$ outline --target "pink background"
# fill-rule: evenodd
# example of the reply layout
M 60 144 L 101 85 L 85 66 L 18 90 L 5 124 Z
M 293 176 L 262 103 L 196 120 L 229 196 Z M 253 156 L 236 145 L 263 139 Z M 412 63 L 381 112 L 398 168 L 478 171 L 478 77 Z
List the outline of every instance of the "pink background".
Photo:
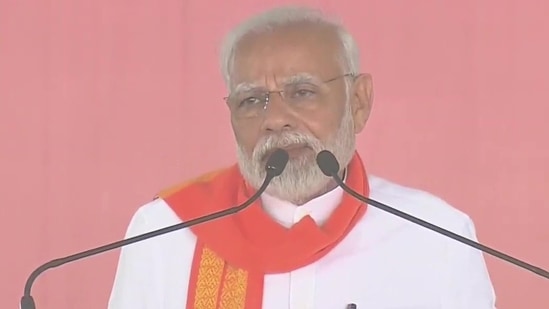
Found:
M 225 91 L 218 69 L 217 47 L 225 31 L 238 20 L 277 1 L 236 0 L 232 5 L 227 1 L 178 0 L 152 1 L 79 1 L 67 0 L 45 1 L 0 0 L 0 150 L 1 244 L 0 308 L 17 308 L 26 278 L 35 267 L 48 260 L 119 239 L 123 235 L 130 217 L 138 206 L 149 201 L 160 188 L 234 161 L 234 142 L 223 98 Z M 549 124 L 545 121 L 549 112 L 549 56 L 547 3 L 528 1 L 341 1 L 309 1 L 342 16 L 362 47 L 363 70 L 373 73 L 375 86 L 375 107 L 365 133 L 359 137 L 359 148 L 371 173 L 435 193 L 472 216 L 482 242 L 544 268 L 549 268 L 548 190 L 549 186 Z M 47 272 L 38 279 L 32 292 L 40 308 L 104 308 L 108 297 L 119 251 L 115 251 Z M 499 308 L 541 308 L 549 302 L 549 282 L 489 256 L 487 260 L 499 298 Z

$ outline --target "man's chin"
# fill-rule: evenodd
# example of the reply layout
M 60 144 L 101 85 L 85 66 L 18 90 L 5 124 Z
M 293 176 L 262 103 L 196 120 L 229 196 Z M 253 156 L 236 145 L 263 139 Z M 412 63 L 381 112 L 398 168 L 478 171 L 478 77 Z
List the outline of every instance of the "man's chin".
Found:
M 296 177 L 291 180 L 287 179 L 275 179 L 267 189 L 267 193 L 278 198 L 298 205 L 302 205 L 313 198 L 318 196 L 324 193 L 328 184 L 329 179 L 314 179 L 306 177 L 302 179 Z
M 278 178 L 285 179 L 290 178 L 295 180 L 299 180 L 307 175 L 311 173 L 311 169 L 316 167 L 316 162 L 313 156 L 305 154 L 293 157 L 290 157 L 285 168 L 284 172 Z

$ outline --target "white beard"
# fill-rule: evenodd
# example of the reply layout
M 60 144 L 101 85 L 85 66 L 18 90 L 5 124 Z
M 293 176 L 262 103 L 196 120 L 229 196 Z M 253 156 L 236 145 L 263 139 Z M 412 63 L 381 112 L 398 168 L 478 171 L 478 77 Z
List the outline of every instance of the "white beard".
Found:
M 322 173 L 316 162 L 316 156 L 320 151 L 325 150 L 332 152 L 343 169 L 348 165 L 354 155 L 355 145 L 354 123 L 350 104 L 346 104 L 345 112 L 342 118 L 340 126 L 335 134 L 324 144 L 315 137 L 296 132 L 284 132 L 278 135 L 270 135 L 259 141 L 254 150 L 251 158 L 247 155 L 242 146 L 238 145 L 237 151 L 238 165 L 243 176 L 249 184 L 258 189 L 264 181 L 266 174 L 264 164 L 265 155 L 274 149 L 294 144 L 304 144 L 313 149 L 313 153 L 300 156 L 296 158 L 291 158 L 282 174 L 272 180 L 266 191 L 268 194 L 295 204 L 300 205 L 309 200 L 314 196 L 326 189 L 331 179 Z

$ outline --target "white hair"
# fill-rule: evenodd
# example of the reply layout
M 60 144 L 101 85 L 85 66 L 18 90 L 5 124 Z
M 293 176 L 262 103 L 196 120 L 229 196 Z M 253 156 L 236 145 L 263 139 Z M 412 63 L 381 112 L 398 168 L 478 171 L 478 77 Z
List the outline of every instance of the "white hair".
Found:
M 338 57 L 345 73 L 359 74 L 360 67 L 359 60 L 359 49 L 352 35 L 344 28 L 342 24 L 332 18 L 325 15 L 321 11 L 305 7 L 293 6 L 286 6 L 269 10 L 253 17 L 240 24 L 231 31 L 226 37 L 221 47 L 220 58 L 221 71 L 227 87 L 231 87 L 231 75 L 235 56 L 235 52 L 239 43 L 243 37 L 251 33 L 260 33 L 270 31 L 279 27 L 301 23 L 310 23 L 334 27 L 341 42 L 342 48 L 341 53 Z

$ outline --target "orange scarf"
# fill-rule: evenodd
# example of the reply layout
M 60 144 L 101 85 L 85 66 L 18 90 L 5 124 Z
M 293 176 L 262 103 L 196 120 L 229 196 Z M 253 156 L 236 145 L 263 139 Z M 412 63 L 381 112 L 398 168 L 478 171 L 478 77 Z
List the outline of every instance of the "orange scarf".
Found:
M 322 227 L 318 227 L 311 217 L 306 217 L 289 229 L 284 228 L 272 220 L 262 209 L 260 199 L 240 213 L 190 228 L 197 237 L 187 300 L 187 308 L 213 309 L 230 308 L 262 308 L 263 282 L 265 274 L 283 273 L 289 272 L 314 262 L 323 257 L 346 236 L 366 211 L 366 207 L 352 197 L 346 194 L 339 205 L 328 220 Z M 186 221 L 241 204 L 254 193 L 247 186 L 236 165 L 230 168 L 212 173 L 179 186 L 160 195 L 182 220 Z M 346 184 L 364 196 L 368 196 L 369 187 L 365 171 L 360 156 L 356 152 L 347 169 Z

